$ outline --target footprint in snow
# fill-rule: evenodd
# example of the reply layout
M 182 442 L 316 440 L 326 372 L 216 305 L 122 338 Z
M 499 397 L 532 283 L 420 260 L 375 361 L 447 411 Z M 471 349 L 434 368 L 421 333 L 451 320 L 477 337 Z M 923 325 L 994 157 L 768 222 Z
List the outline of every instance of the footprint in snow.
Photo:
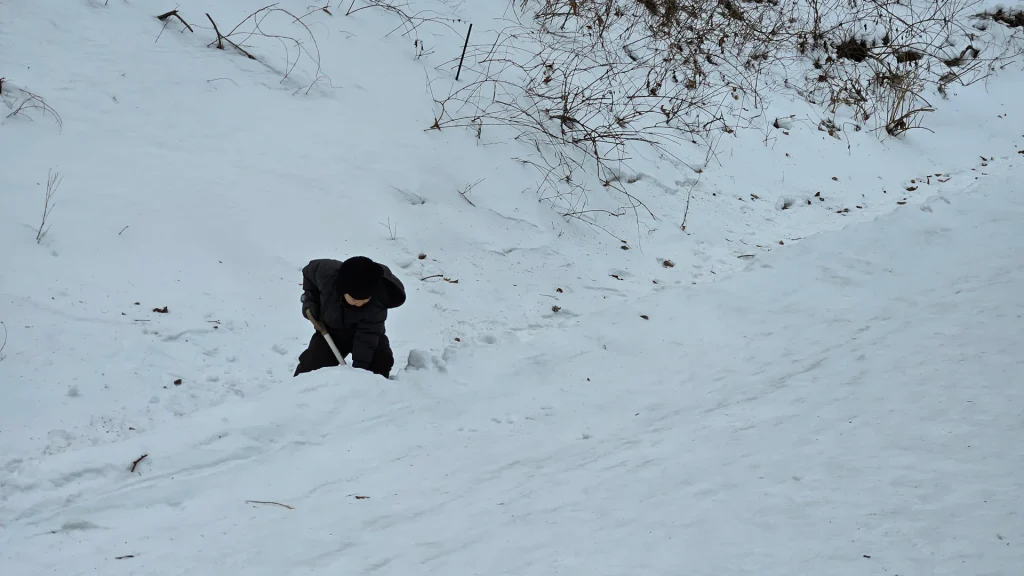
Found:
M 87 521 L 78 521 L 76 522 L 67 522 L 61 526 L 61 528 L 54 532 L 61 532 L 84 531 L 101 529 L 102 527 Z
M 43 453 L 49 455 L 63 452 L 70 447 L 73 439 L 72 435 L 66 431 L 57 429 L 59 430 L 51 430 L 47 435 L 49 440 L 48 444 Z

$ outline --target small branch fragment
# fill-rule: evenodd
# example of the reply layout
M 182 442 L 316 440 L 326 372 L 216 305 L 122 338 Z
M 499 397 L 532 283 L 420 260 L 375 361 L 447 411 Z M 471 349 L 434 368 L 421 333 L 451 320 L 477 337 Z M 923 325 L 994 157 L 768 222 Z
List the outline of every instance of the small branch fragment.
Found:
M 135 558 L 135 555 L 125 555 L 123 556 L 115 557 L 115 560 L 119 560 Z
M 189 31 L 194 33 L 194 29 L 181 17 L 177 9 L 176 9 L 158 16 L 157 15 L 157 19 L 164 22 L 173 17 L 177 18 Z
M 3 361 L 6 356 L 2 353 L 6 345 L 8 336 L 6 326 L 1 320 L 0 323 L 0 327 L 2 327 L 4 332 L 4 338 L 2 344 L 0 344 L 0 361 Z
M 246 503 L 255 504 L 270 505 L 274 505 L 285 508 L 291 510 L 295 509 L 291 506 L 277 502 L 269 501 L 262 501 L 246 500 Z
M 143 454 L 143 455 L 134 461 L 133 461 L 132 465 L 130 469 L 130 472 L 134 473 L 135 472 L 137 467 L 141 461 L 148 457 L 148 454 Z

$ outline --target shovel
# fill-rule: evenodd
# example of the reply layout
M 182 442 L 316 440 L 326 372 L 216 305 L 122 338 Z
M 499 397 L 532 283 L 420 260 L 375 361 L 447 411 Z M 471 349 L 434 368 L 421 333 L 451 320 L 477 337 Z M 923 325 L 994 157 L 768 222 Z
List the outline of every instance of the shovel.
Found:
M 323 325 L 312 316 L 311 312 L 308 308 L 305 313 L 306 318 L 313 324 L 315 329 L 324 337 L 340 365 L 345 365 L 347 364 L 334 342 L 331 336 Z

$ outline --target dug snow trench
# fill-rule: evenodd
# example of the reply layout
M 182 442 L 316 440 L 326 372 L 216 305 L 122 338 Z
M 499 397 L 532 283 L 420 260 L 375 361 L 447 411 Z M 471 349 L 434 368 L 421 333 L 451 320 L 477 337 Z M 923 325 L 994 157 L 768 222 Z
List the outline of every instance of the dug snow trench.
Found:
M 373 574 L 532 575 L 537 574 L 844 575 L 1011 574 L 1024 565 L 1021 489 L 1024 476 L 1024 356 L 1024 271 L 1021 258 L 1024 200 L 1016 187 L 1022 171 L 1008 170 L 953 197 L 943 197 L 752 260 L 748 269 L 718 283 L 672 289 L 513 346 L 467 347 L 456 352 L 447 377 L 424 370 L 391 383 L 340 368 L 286 381 L 263 395 L 210 409 L 131 440 L 33 459 L 0 463 L 0 574 Z

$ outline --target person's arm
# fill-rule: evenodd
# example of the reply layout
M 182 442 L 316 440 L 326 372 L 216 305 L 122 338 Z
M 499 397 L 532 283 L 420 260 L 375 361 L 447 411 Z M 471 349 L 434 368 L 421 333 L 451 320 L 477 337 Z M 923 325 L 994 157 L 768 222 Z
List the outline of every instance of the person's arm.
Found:
M 311 311 L 313 318 L 320 319 L 320 290 L 317 280 L 317 275 L 321 261 L 319 260 L 312 260 L 302 269 L 303 283 L 303 293 L 301 298 L 302 306 L 302 313 L 305 318 L 306 309 Z
M 382 308 L 375 314 L 358 323 L 354 336 L 352 352 L 352 367 L 369 370 L 381 336 L 385 331 L 385 323 L 387 316 L 387 310 Z

